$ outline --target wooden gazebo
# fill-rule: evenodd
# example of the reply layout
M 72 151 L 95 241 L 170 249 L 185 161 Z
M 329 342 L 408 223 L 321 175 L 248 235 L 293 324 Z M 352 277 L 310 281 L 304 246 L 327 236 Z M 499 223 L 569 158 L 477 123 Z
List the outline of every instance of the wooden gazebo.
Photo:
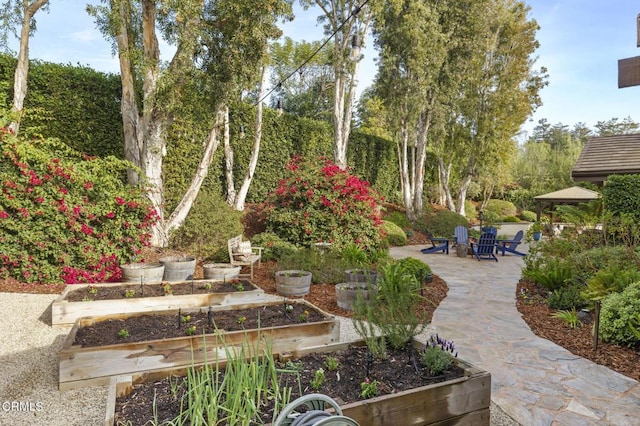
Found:
M 572 187 L 549 193 L 534 197 L 536 208 L 537 219 L 539 222 L 542 211 L 547 206 L 552 212 L 557 204 L 574 205 L 588 202 L 601 197 L 600 193 L 581 187 L 575 186 Z

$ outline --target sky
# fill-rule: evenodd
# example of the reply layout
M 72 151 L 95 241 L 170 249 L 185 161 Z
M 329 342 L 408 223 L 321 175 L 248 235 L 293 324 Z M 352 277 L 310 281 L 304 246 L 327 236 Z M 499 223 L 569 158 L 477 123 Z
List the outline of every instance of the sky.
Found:
M 541 118 L 552 124 L 560 123 L 572 127 L 580 121 L 592 129 L 597 122 L 629 117 L 640 123 L 640 86 L 617 89 L 617 68 L 619 59 L 640 56 L 640 49 L 636 45 L 637 39 L 636 20 L 640 10 L 640 3 L 624 0 L 530 0 L 526 2 L 530 7 L 529 17 L 536 20 L 540 26 L 537 36 L 541 46 L 536 53 L 536 67 L 547 67 L 549 76 L 548 85 L 540 92 L 543 104 L 522 127 L 529 134 Z M 85 11 L 86 0 L 52 0 L 49 13 L 39 12 L 36 16 L 38 30 L 30 41 L 30 58 L 58 63 L 86 65 L 103 72 L 119 72 L 117 58 L 112 55 L 111 46 L 98 31 L 93 20 Z M 283 26 L 284 34 L 296 40 L 325 40 L 322 30 L 316 21 L 321 12 L 316 7 L 305 11 L 296 6 L 294 21 Z M 372 83 L 376 73 L 376 54 L 369 36 L 358 76 L 360 92 Z

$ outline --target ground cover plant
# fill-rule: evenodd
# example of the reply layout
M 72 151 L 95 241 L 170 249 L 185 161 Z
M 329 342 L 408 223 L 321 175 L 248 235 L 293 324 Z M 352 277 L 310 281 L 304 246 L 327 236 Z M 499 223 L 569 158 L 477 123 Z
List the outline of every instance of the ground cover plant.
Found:
M 28 141 L 17 138 L 5 128 L 1 128 L 0 135 L 2 142 L 0 150 L 3 160 L 0 170 L 0 183 L 2 190 L 0 197 L 0 277 L 16 279 L 23 283 L 68 283 L 118 281 L 120 272 L 118 266 L 140 255 L 141 249 L 149 244 L 150 227 L 156 220 L 156 214 L 144 197 L 140 189 L 126 185 L 124 179 L 128 163 L 111 157 L 101 159 L 89 157 L 75 151 L 56 140 L 33 139 Z

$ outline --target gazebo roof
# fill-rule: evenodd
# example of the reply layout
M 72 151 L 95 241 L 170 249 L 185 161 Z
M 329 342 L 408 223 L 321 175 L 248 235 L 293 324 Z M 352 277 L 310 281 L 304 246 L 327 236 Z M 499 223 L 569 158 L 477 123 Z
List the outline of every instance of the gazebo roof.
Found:
M 609 175 L 618 174 L 640 174 L 640 134 L 627 134 L 623 135 L 592 137 L 586 143 L 571 173 L 572 177 L 575 181 L 589 181 L 597 184 L 601 184 L 606 180 Z
M 587 202 L 594 199 L 600 198 L 601 194 L 595 191 L 576 186 L 567 188 L 557 191 L 541 195 L 534 197 L 534 200 L 543 202 L 568 203 L 578 203 Z

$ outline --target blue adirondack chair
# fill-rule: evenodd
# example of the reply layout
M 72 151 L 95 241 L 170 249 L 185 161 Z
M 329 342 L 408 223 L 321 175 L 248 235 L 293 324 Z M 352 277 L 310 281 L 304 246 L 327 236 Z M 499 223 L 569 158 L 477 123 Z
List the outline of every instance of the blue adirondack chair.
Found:
M 438 238 L 434 237 L 429 233 L 426 234 L 430 241 L 432 246 L 422 249 L 421 252 L 425 254 L 433 253 L 437 252 L 441 252 L 449 254 L 449 239 L 445 238 Z
M 506 252 L 512 253 L 521 256 L 526 256 L 526 254 L 521 252 L 517 250 L 518 245 L 521 243 L 524 233 L 521 229 L 516 234 L 512 240 L 496 240 L 497 249 L 502 252 L 502 256 L 504 256 Z
M 454 244 L 456 245 L 459 243 L 464 244 L 468 244 L 469 240 L 468 233 L 468 228 L 464 226 L 460 225 L 459 225 L 454 228 L 454 237 L 455 239 Z
M 496 236 L 489 232 L 484 232 L 477 241 L 473 241 L 469 244 L 472 250 L 472 254 L 479 260 L 492 260 L 499 261 L 495 255 L 496 247 Z

